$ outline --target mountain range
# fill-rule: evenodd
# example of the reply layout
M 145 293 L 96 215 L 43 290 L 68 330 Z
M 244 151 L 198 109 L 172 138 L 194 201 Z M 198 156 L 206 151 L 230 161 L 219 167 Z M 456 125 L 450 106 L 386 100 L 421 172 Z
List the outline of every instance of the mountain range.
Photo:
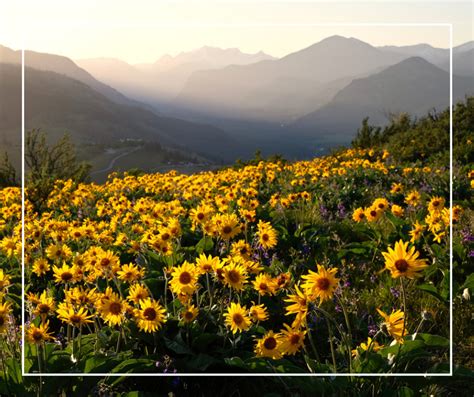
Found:
M 122 154 L 128 156 L 127 166 L 136 162 L 150 170 L 155 163 L 170 159 L 173 153 L 184 162 L 232 162 L 238 157 L 248 158 L 258 148 L 265 154 L 280 153 L 290 158 L 310 157 L 333 146 L 350 142 L 363 118 L 368 116 L 373 123 L 385 124 L 392 113 L 407 112 L 419 116 L 434 108 L 440 110 L 449 105 L 449 50 L 426 45 L 376 47 L 354 38 L 332 36 L 278 59 L 264 53 L 246 54 L 237 49 L 222 49 L 207 47 L 173 56 L 163 56 L 153 63 L 132 65 L 120 60 L 103 58 L 75 60 L 53 54 L 25 51 L 26 75 L 26 129 L 42 127 L 55 138 L 67 130 L 83 150 L 85 157 L 93 155 L 93 163 L 98 169 L 109 161 L 115 168 L 126 167 Z M 21 97 L 20 52 L 0 45 L 0 146 L 19 147 Z M 474 93 L 474 41 L 453 48 L 453 92 L 455 101 Z M 147 149 L 148 163 L 144 162 L 144 151 L 136 148 L 138 142 Z M 150 147 L 155 148 L 156 156 L 150 155 Z

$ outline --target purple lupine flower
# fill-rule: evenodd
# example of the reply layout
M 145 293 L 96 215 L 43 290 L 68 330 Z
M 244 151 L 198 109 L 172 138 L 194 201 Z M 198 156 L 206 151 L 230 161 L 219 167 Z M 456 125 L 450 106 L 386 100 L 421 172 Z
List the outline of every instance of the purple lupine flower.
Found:
M 395 298 L 399 298 L 400 296 L 400 291 L 397 289 L 393 287 L 392 288 L 391 286 L 390 291 Z

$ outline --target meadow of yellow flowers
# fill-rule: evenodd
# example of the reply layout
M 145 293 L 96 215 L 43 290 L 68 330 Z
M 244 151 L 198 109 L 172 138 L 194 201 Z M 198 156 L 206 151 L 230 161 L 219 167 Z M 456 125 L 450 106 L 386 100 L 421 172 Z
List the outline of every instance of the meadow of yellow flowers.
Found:
M 112 174 L 105 184 L 76 184 L 71 181 L 57 181 L 44 210 L 38 214 L 27 200 L 25 204 L 25 372 L 136 372 L 159 373 L 231 372 L 354 373 L 447 372 L 449 360 L 449 303 L 450 297 L 449 224 L 452 216 L 455 230 L 453 256 L 458 268 L 463 266 L 471 252 L 462 228 L 470 222 L 472 210 L 462 203 L 449 207 L 449 170 L 440 168 L 404 168 L 394 162 L 387 151 L 349 149 L 326 157 L 292 163 L 263 161 L 249 165 L 189 175 L 172 172 L 136 176 Z M 21 200 L 19 188 L 5 188 L 1 195 L 0 333 L 2 340 L 1 368 L 10 368 L 20 355 Z M 473 288 L 461 275 L 453 294 Z

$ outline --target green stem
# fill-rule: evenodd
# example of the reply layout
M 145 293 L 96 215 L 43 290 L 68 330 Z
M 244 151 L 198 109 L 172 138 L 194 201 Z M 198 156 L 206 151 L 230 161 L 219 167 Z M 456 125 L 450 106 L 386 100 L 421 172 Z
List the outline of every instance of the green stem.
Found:
M 333 343 L 333 335 L 332 328 L 328 319 L 327 317 L 326 320 L 326 321 L 328 329 L 330 346 L 331 353 L 333 364 L 334 372 L 337 373 L 337 368 L 335 354 Z

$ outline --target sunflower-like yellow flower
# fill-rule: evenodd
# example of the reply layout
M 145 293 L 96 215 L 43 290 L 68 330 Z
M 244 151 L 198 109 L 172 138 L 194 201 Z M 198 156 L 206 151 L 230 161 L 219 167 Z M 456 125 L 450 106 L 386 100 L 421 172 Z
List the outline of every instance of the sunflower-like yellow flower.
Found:
M 307 331 L 295 328 L 293 328 L 286 324 L 284 324 L 284 328 L 280 332 L 281 337 L 280 339 L 281 343 L 280 348 L 282 354 L 293 355 L 297 353 L 301 348 L 304 344 L 305 336 Z
M 366 216 L 365 211 L 363 208 L 359 207 L 360 208 L 355 209 L 352 215 L 352 219 L 356 222 L 361 222 L 366 219 Z
M 253 322 L 265 321 L 267 320 L 269 316 L 268 312 L 264 304 L 255 305 L 254 303 L 254 305 L 250 307 L 249 314 Z
M 120 298 L 117 293 L 108 290 L 100 300 L 97 306 L 101 316 L 105 322 L 111 326 L 121 325 L 125 321 L 126 317 L 125 316 L 129 308 L 128 304 Z
M 289 294 L 284 301 L 290 304 L 286 308 L 286 315 L 290 315 L 297 314 L 292 324 L 292 328 L 298 328 L 306 324 L 306 319 L 308 311 L 308 299 L 305 293 L 295 284 L 295 294 Z
M 35 260 L 34 260 L 32 268 L 33 273 L 34 273 L 39 277 L 44 276 L 50 269 L 50 265 L 46 258 L 39 258 Z
M 420 193 L 414 190 L 413 190 L 406 195 L 405 199 L 405 203 L 412 206 L 417 206 L 420 202 L 421 197 Z
M 248 312 L 245 306 L 242 307 L 239 303 L 232 302 L 228 308 L 225 314 L 225 324 L 231 329 L 232 333 L 234 333 L 246 331 L 250 328 L 251 324 L 250 318 L 248 316 Z
M 33 312 L 35 315 L 40 316 L 42 321 L 44 322 L 49 314 L 54 312 L 55 308 L 55 303 L 53 298 L 47 295 L 47 291 L 45 290 L 44 290 L 39 297 L 38 300 L 36 307 Z
M 391 187 L 390 193 L 394 194 L 401 193 L 403 190 L 403 185 L 400 183 L 393 183 Z
M 206 255 L 202 253 L 196 260 L 196 265 L 198 269 L 200 274 L 204 274 L 212 272 L 213 270 L 217 265 L 220 260 L 220 258 L 216 256 L 215 258 L 211 255 L 206 256 Z
M 229 214 L 217 215 L 213 217 L 214 225 L 214 229 L 219 235 L 223 240 L 228 240 L 232 238 L 241 232 L 241 227 L 237 215 L 233 214 Z
M 383 211 L 387 210 L 389 206 L 388 200 L 384 198 L 377 198 L 373 203 L 373 207 L 377 208 L 378 210 Z
M 181 314 L 183 322 L 186 323 L 190 323 L 194 321 L 198 315 L 200 310 L 193 305 L 189 305 L 191 306 L 188 306 L 183 310 Z
M 335 276 L 338 270 L 335 268 L 326 269 L 324 266 L 317 264 L 318 272 L 315 272 L 310 270 L 308 275 L 303 275 L 302 279 L 306 281 L 302 285 L 306 295 L 313 301 L 319 298 L 320 302 L 321 303 L 332 298 L 335 290 L 337 288 L 339 281 Z
M 8 302 L 3 302 L 3 304 L 0 300 L 0 334 L 2 334 L 6 332 L 7 328 L 10 323 L 11 308 L 11 304 Z
M 78 280 L 78 276 L 76 272 L 77 269 L 73 266 L 72 267 L 68 265 L 65 262 L 61 267 L 55 266 L 53 266 L 53 270 L 55 282 L 63 284 L 74 283 Z
M 159 303 L 155 301 L 150 298 L 140 300 L 140 309 L 135 309 L 134 313 L 136 320 L 137 325 L 140 330 L 149 333 L 155 332 L 159 330 L 163 325 L 166 321 L 166 311 Z
M 370 222 L 374 222 L 378 220 L 383 214 L 383 210 L 382 210 L 377 207 L 373 205 L 365 209 L 365 215 L 366 219 Z
M 195 266 L 186 261 L 182 265 L 174 268 L 173 269 L 171 274 L 172 278 L 169 284 L 172 291 L 176 294 L 186 294 L 188 295 L 193 294 L 197 287 L 197 282 L 199 273 Z
M 425 259 L 418 259 L 419 255 L 414 246 L 408 249 L 408 242 L 399 241 L 395 243 L 394 248 L 388 247 L 388 252 L 383 252 L 382 254 L 385 259 L 385 268 L 390 270 L 392 278 L 405 277 L 412 279 L 421 276 L 420 272 L 428 266 Z
M 282 353 L 280 349 L 281 347 L 281 334 L 276 334 L 270 330 L 261 338 L 256 341 L 255 349 L 254 350 L 257 357 L 268 357 L 274 359 L 279 359 L 282 357 Z
M 265 222 L 260 219 L 257 226 L 258 229 L 256 234 L 258 238 L 259 244 L 265 249 L 270 249 L 276 246 L 278 241 L 277 234 L 276 230 L 272 226 L 269 222 Z
M 394 216 L 398 217 L 402 217 L 404 213 L 404 209 L 400 206 L 395 204 L 393 204 L 391 208 L 391 211 Z
M 48 258 L 54 261 L 59 261 L 67 259 L 72 255 L 72 252 L 70 248 L 65 244 L 53 244 L 49 246 L 48 246 L 45 251 Z
M 138 305 L 140 301 L 149 297 L 149 293 L 148 289 L 144 286 L 140 284 L 137 283 L 132 285 L 129 290 L 127 298 L 130 301 Z
M 393 311 L 389 314 L 384 313 L 383 311 L 377 308 L 378 314 L 385 320 L 381 325 L 382 331 L 388 335 L 392 336 L 396 340 L 401 343 L 403 343 L 403 338 L 408 332 L 404 324 L 405 314 L 401 310 Z
M 265 273 L 260 273 L 262 274 L 257 275 L 254 281 L 252 282 L 255 290 L 262 296 L 267 295 L 274 295 L 278 286 L 275 281 L 270 275 Z
M 129 283 L 134 282 L 139 280 L 143 277 L 145 273 L 144 269 L 139 268 L 137 265 L 133 264 L 124 264 L 118 272 L 117 271 L 118 278 L 124 281 Z
M 6 289 L 10 284 L 11 277 L 5 273 L 4 273 L 3 269 L 0 269 L 0 292 L 4 289 Z
M 49 340 L 53 339 L 52 335 L 49 332 L 49 321 L 41 323 L 38 327 L 32 323 L 31 323 L 26 332 L 26 336 L 28 341 L 35 344 L 40 345 Z
M 434 197 L 433 196 L 428 205 L 428 211 L 431 212 L 437 212 L 441 211 L 444 207 L 445 203 L 445 199 L 441 197 L 437 196 Z
M 370 349 L 371 351 L 376 352 L 385 346 L 381 345 L 376 341 L 369 337 L 368 336 L 367 343 L 363 342 L 355 349 L 351 350 L 353 358 L 359 354 L 359 349 L 363 351 L 366 351 Z
M 75 327 L 79 328 L 88 323 L 92 322 L 91 317 L 92 319 L 93 315 L 89 314 L 87 310 L 83 307 L 77 308 L 67 303 L 63 302 L 59 304 L 57 311 L 58 318 L 62 321 Z
M 231 248 L 231 253 L 234 257 L 238 256 L 247 261 L 251 259 L 251 256 L 252 250 L 249 244 L 244 241 L 246 240 L 238 240 L 240 241 L 233 242 Z
M 223 271 L 224 281 L 229 287 L 239 291 L 243 290 L 248 277 L 247 270 L 243 265 L 233 261 L 223 267 Z

